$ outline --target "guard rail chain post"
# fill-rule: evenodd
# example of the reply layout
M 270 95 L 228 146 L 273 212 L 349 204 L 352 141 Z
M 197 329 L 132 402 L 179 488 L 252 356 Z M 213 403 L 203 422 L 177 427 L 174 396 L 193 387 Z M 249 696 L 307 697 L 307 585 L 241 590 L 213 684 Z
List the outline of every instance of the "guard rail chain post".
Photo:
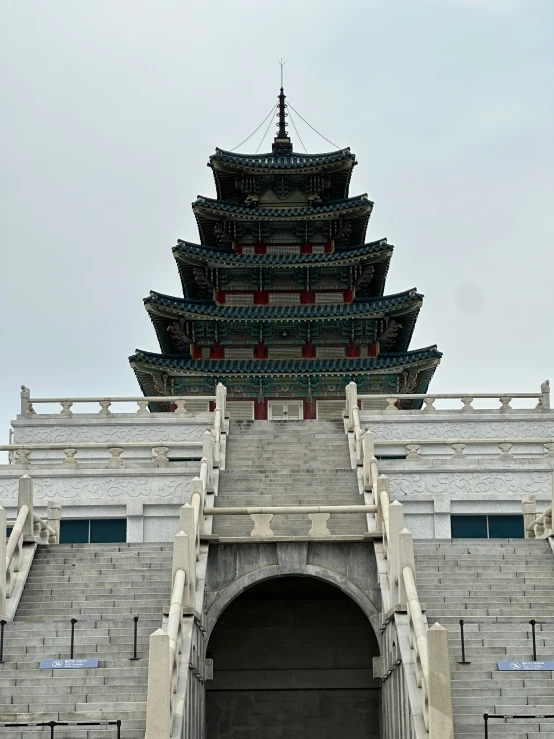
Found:
M 33 481 L 29 475 L 24 475 L 19 478 L 17 512 L 15 521 L 10 523 L 12 531 L 7 539 L 7 522 L 5 509 L 0 506 L 0 560 L 3 564 L 0 568 L 0 614 L 2 618 L 6 617 L 17 576 L 21 569 L 23 562 L 23 543 L 42 544 L 46 545 L 59 543 L 61 508 L 59 503 L 49 502 L 47 512 L 48 519 L 44 519 L 34 512 Z M 32 561 L 32 556 L 28 564 L 29 568 Z
M 536 496 L 532 495 L 526 496 L 522 501 L 522 509 L 524 521 L 525 538 L 547 538 L 553 535 L 553 530 L 552 513 L 554 506 L 554 474 L 553 472 L 551 491 L 552 489 L 551 505 L 541 514 L 537 517 L 536 508 Z
M 447 636 L 447 632 L 439 623 L 428 629 L 417 590 L 414 550 L 412 534 L 405 526 L 403 505 L 397 501 L 391 502 L 388 481 L 385 475 L 380 475 L 374 449 L 375 441 L 371 432 L 361 429 L 356 383 L 351 382 L 346 388 L 346 430 L 353 433 L 357 465 L 362 464 L 363 492 L 372 496 L 374 518 L 377 532 L 382 534 L 382 545 L 376 545 L 383 603 L 383 654 L 376 662 L 380 675 L 387 685 L 383 695 L 383 726 L 385 739 L 402 739 L 407 736 L 423 739 L 454 739 L 453 718 Z M 398 411 L 400 398 L 384 396 L 388 404 L 387 411 Z M 425 411 L 434 410 L 430 396 L 414 396 L 426 401 Z M 399 666 L 404 670 L 400 680 L 396 679 Z M 467 396 L 454 396 L 464 398 L 464 408 L 468 405 Z M 403 714 L 401 718 L 397 709 L 400 704 Z M 503 408 L 509 402 L 503 397 Z

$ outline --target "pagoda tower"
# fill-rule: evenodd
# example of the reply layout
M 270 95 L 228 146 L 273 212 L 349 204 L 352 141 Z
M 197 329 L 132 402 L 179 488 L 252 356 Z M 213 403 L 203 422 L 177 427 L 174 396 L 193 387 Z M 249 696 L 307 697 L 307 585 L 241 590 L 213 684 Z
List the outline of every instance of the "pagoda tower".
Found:
M 424 297 L 414 289 L 391 295 L 383 295 L 393 247 L 384 239 L 366 243 L 366 231 L 373 205 L 366 194 L 350 197 L 349 186 L 356 159 L 349 148 L 322 154 L 295 153 L 287 131 L 287 105 L 282 87 L 277 108 L 278 130 L 270 153 L 247 155 L 217 149 L 207 164 L 213 171 L 217 198 L 200 197 L 191 205 L 198 225 L 200 244 L 179 241 L 173 249 L 183 288 L 183 298 L 152 292 L 144 301 L 162 349 L 160 354 L 137 350 L 130 360 L 142 390 L 146 396 L 213 395 L 218 381 L 227 387 L 231 418 L 341 418 L 345 385 L 354 379 L 361 394 L 425 393 L 441 355 L 435 346 L 409 351 L 409 344 Z M 408 399 L 401 404 L 412 408 Z

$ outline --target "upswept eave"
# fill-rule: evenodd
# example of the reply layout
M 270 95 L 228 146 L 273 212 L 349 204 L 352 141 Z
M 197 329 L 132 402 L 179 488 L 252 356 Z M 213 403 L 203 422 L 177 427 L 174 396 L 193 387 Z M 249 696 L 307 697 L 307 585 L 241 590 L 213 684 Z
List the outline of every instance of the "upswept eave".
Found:
M 200 196 L 191 204 L 195 214 L 202 211 L 231 214 L 240 216 L 240 220 L 260 220 L 260 218 L 269 218 L 274 220 L 295 218 L 314 219 L 325 217 L 329 214 L 337 214 L 354 210 L 362 210 L 369 216 L 374 204 L 365 193 L 358 196 L 320 203 L 311 206 L 289 207 L 256 207 Z
M 356 165 L 356 156 L 347 147 L 336 151 L 316 154 L 304 154 L 297 152 L 280 153 L 272 152 L 257 154 L 240 154 L 216 148 L 216 153 L 210 156 L 208 166 L 213 166 L 214 163 L 223 162 L 254 170 L 283 169 L 291 170 L 308 169 L 338 163 L 344 163 L 349 166 Z
M 169 311 L 179 316 L 200 317 L 207 320 L 234 320 L 245 321 L 268 320 L 290 320 L 337 319 L 370 316 L 379 316 L 400 311 L 408 312 L 402 309 L 419 309 L 424 297 L 415 288 L 401 293 L 380 297 L 355 300 L 351 303 L 298 305 L 253 305 L 239 306 L 217 305 L 212 301 L 187 299 L 166 295 L 153 291 L 143 300 L 149 312 Z
M 386 372 L 392 370 L 401 370 L 406 366 L 419 364 L 437 366 L 443 354 L 434 345 L 429 347 L 396 354 L 383 354 L 373 358 L 296 359 L 268 360 L 230 360 L 194 359 L 187 355 L 164 355 L 137 349 L 129 359 L 132 368 L 149 367 L 169 371 L 175 370 L 179 373 L 194 374 L 216 374 L 259 375 L 261 370 L 266 374 L 274 374 L 278 375 L 310 373 L 337 374 L 356 372 Z
M 272 266 L 295 267 L 299 264 L 323 264 L 341 262 L 349 262 L 371 256 L 384 260 L 389 259 L 394 249 L 393 245 L 388 243 L 386 239 L 382 239 L 361 245 L 339 248 L 332 252 L 318 253 L 288 254 L 239 254 L 230 247 L 216 247 L 179 240 L 177 244 L 172 250 L 176 260 L 185 262 L 192 257 L 196 258 L 195 264 L 201 262 L 210 266 L 235 265 Z

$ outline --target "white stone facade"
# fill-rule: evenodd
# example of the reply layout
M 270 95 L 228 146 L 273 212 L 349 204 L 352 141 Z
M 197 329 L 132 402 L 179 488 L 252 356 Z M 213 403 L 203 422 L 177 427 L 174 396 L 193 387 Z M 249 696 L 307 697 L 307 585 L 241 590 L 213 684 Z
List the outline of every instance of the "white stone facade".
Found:
M 531 494 L 537 497 L 537 510 L 542 511 L 551 504 L 554 461 L 554 412 L 547 408 L 531 410 L 454 411 L 360 411 L 360 425 L 373 434 L 380 472 L 389 476 L 391 497 L 404 504 L 408 527 L 416 538 L 451 538 L 450 517 L 456 514 L 521 514 L 522 497 Z
M 78 413 L 65 417 L 61 414 L 23 413 L 12 422 L 13 430 L 9 464 L 0 465 L 0 504 L 7 510 L 8 519 L 16 514 L 18 478 L 27 473 L 33 478 L 35 506 L 40 510 L 52 499 L 61 503 L 63 519 L 127 518 L 127 542 L 171 541 L 178 530 L 179 508 L 190 500 L 190 482 L 199 472 L 203 449 L 203 434 L 213 428 L 214 414 L 205 412 L 198 415 L 114 413 L 107 416 L 91 413 Z M 17 449 L 22 445 L 28 445 L 28 449 Z

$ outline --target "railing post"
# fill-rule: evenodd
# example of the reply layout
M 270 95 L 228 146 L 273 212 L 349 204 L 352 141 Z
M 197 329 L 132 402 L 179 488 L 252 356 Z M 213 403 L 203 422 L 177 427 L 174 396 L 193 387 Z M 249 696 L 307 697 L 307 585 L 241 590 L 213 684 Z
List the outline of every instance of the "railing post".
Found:
M 529 528 L 537 516 L 536 513 L 536 496 L 531 494 L 522 499 L 522 508 L 524 528 L 524 534 L 525 538 L 535 538 L 535 534 L 534 530 Z
M 169 635 L 160 628 L 151 634 L 149 644 L 148 684 L 147 695 L 146 728 L 145 739 L 170 739 L 172 727 L 171 714 L 171 688 L 170 665 L 170 650 Z
M 196 588 L 196 549 L 197 531 L 194 508 L 189 504 L 184 504 L 180 510 L 180 531 L 186 534 L 188 538 L 188 558 L 189 568 L 187 571 L 187 578 L 186 587 L 188 591 L 188 596 L 186 599 L 188 603 L 194 605 Z
M 205 502 L 204 497 L 204 489 L 202 481 L 199 477 L 195 477 L 191 480 L 190 487 L 190 500 L 193 507 L 198 509 L 198 520 L 197 524 L 199 533 L 204 533 L 204 506 Z
M 415 583 L 415 560 L 412 534 L 406 527 L 399 532 L 397 544 L 398 560 L 398 601 L 403 607 L 408 601 L 403 574 L 404 567 L 409 567 L 412 571 Z M 389 515 L 393 505 L 392 503 L 389 509 Z
M 6 545 L 7 541 L 6 530 L 6 512 L 4 508 L 0 506 L 0 617 L 4 618 L 6 615 L 6 599 L 7 595 L 6 588 Z
M 429 675 L 428 689 L 429 711 L 429 739 L 454 739 L 452 702 L 450 670 L 448 651 L 448 637 L 446 629 L 436 622 L 427 632 Z
M 365 491 L 368 491 L 372 489 L 371 471 L 371 461 L 374 457 L 374 439 L 373 434 L 367 430 L 362 439 L 363 474 L 363 486 Z
M 542 395 L 541 400 L 541 410 L 546 411 L 550 410 L 550 387 L 549 380 L 547 380 L 541 384 L 541 391 Z
M 174 583 L 176 574 L 178 570 L 183 570 L 186 576 L 185 583 L 185 590 L 183 600 L 183 605 L 195 607 L 195 591 L 191 592 L 190 584 L 192 567 L 196 565 L 196 555 L 191 562 L 189 557 L 190 545 L 188 536 L 184 531 L 180 531 L 174 538 L 172 576 L 172 584 Z
M 28 415 L 33 413 L 32 405 L 30 401 L 30 389 L 23 385 L 21 387 L 20 400 L 21 398 L 21 415 Z
M 357 385 L 355 382 L 351 381 L 346 387 L 347 410 L 348 418 L 348 431 L 352 431 L 354 427 L 353 409 L 357 406 L 358 401 L 357 398 Z
M 220 407 L 222 412 L 222 432 L 225 433 L 225 420 L 227 416 L 226 410 L 226 403 L 227 389 L 220 381 L 216 388 L 216 407 Z
M 54 501 L 49 501 L 47 505 L 47 524 L 55 531 L 55 535 L 50 535 L 48 544 L 59 544 L 60 540 L 61 509 L 61 504 Z
M 218 433 L 215 427 L 213 432 L 214 442 L 213 450 L 214 454 L 214 467 L 218 468 L 220 467 L 221 449 L 221 437 L 222 429 L 224 425 L 223 419 L 222 412 L 220 407 L 216 407 L 215 412 L 215 422 L 219 421 L 219 426 Z
M 18 513 L 23 505 L 27 505 L 29 511 L 23 527 L 22 533 L 23 541 L 34 540 L 34 520 L 33 497 L 33 479 L 28 475 L 26 474 L 19 478 L 18 499 Z
M 214 439 L 213 434 L 209 431 L 205 431 L 202 438 L 203 446 L 203 458 L 207 459 L 208 467 L 208 475 L 207 486 L 210 491 L 213 489 L 213 485 L 212 481 L 213 477 L 214 455 Z
M 401 596 L 402 564 L 399 558 L 400 553 L 398 536 L 404 528 L 404 513 L 402 504 L 395 500 L 389 507 L 389 532 L 388 551 L 389 573 L 389 581 L 391 604 L 392 607 L 406 602 L 405 591 L 403 600 Z
M 379 533 L 383 530 L 384 520 L 381 499 L 381 493 L 384 491 L 389 493 L 389 483 L 388 478 L 384 473 L 377 478 L 377 491 L 373 490 L 374 502 L 377 507 L 376 520 L 376 528 Z

